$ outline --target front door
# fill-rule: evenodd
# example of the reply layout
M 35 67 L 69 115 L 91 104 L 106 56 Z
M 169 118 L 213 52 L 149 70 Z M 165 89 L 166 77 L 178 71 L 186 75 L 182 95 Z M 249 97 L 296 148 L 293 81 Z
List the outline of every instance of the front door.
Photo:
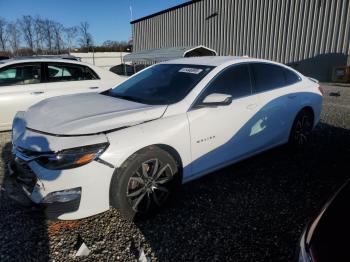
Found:
M 192 165 L 192 176 L 195 177 L 211 171 L 227 163 L 240 158 L 254 150 L 254 145 L 250 142 L 249 138 L 251 134 L 251 122 L 255 115 L 259 107 L 259 100 L 257 95 L 252 95 L 252 87 L 249 68 L 247 64 L 241 64 L 228 67 L 218 74 L 206 88 L 202 93 L 191 110 L 187 113 L 190 127 L 191 139 Z M 232 95 L 233 100 L 230 105 L 211 107 L 202 107 L 201 104 L 205 97 L 214 93 L 228 94 Z
M 42 72 L 40 63 L 22 63 L 20 64 L 11 65 L 0 70 L 0 130 L 7 130 L 11 128 L 13 118 L 18 111 L 26 110 L 33 104 L 41 100 L 44 94 L 42 82 Z

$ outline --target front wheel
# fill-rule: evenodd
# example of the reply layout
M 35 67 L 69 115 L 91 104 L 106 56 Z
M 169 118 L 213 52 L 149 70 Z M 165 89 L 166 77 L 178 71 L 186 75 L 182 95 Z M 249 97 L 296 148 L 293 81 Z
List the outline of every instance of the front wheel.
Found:
M 111 202 L 112 206 L 116 208 L 127 218 L 131 220 L 137 217 L 146 217 L 155 213 L 165 205 L 180 183 L 179 171 L 177 163 L 169 153 L 159 148 L 154 146 L 141 151 L 131 156 L 114 175 L 112 179 L 110 193 Z
M 299 112 L 294 121 L 290 135 L 289 140 L 289 144 L 294 147 L 297 148 L 301 148 L 305 146 L 309 141 L 311 136 L 311 134 L 313 127 L 313 115 L 311 111 L 306 109 L 304 109 Z

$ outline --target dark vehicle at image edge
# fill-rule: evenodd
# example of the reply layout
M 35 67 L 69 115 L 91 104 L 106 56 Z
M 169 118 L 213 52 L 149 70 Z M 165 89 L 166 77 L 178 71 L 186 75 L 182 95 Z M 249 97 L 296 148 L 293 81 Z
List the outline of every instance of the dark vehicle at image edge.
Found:
M 335 262 L 350 261 L 350 214 L 349 210 L 350 190 L 350 180 L 348 180 L 325 205 L 315 218 L 309 223 L 301 238 L 299 250 L 299 262 Z

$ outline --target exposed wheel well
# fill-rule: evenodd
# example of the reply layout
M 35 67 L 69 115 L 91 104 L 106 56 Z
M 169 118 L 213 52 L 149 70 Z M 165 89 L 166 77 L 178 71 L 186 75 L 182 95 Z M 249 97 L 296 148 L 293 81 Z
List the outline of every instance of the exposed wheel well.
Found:
M 177 165 L 179 169 L 179 172 L 181 169 L 181 174 L 182 176 L 182 171 L 183 165 L 182 160 L 179 153 L 178 154 L 177 150 L 170 146 L 165 144 L 153 144 L 140 149 L 132 154 L 133 155 L 137 154 L 138 153 L 143 153 L 143 152 L 148 150 L 153 147 L 157 147 L 165 151 L 170 154 L 173 159 L 175 160 Z M 128 160 L 130 158 L 129 156 Z
M 156 146 L 162 149 L 167 152 L 173 157 L 177 164 L 179 169 L 180 172 L 181 170 L 181 179 L 182 177 L 182 173 L 183 165 L 182 160 L 179 153 L 178 154 L 177 150 L 170 146 L 165 144 L 157 144 L 153 146 Z
M 306 111 L 310 112 L 312 116 L 312 121 L 314 124 L 314 111 L 312 107 L 310 106 L 306 106 L 302 108 L 298 113 L 305 110 Z
M 315 123 L 314 122 L 315 116 L 313 108 L 310 106 L 306 106 L 302 108 L 297 112 L 297 113 L 294 118 L 293 122 L 290 128 L 288 139 L 288 143 L 293 146 L 295 146 L 294 143 L 296 142 L 294 142 L 292 137 L 294 133 L 292 132 L 294 132 L 297 121 L 301 113 L 305 114 L 305 113 L 310 115 L 312 123 L 312 126 L 310 132 L 313 128 Z

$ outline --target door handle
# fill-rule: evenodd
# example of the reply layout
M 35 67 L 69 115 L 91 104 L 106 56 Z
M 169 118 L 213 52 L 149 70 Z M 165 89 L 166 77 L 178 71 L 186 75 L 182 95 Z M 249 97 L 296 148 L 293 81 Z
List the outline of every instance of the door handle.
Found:
M 295 94 L 290 94 L 292 95 L 288 95 L 288 98 L 292 99 L 296 98 L 297 95 Z
M 45 93 L 42 91 L 35 91 L 37 92 L 32 92 L 31 95 L 37 95 Z
M 251 110 L 256 108 L 258 105 L 259 104 L 251 104 L 249 105 L 245 108 L 250 109 L 251 109 Z
M 100 87 L 89 87 L 89 89 L 98 89 Z

